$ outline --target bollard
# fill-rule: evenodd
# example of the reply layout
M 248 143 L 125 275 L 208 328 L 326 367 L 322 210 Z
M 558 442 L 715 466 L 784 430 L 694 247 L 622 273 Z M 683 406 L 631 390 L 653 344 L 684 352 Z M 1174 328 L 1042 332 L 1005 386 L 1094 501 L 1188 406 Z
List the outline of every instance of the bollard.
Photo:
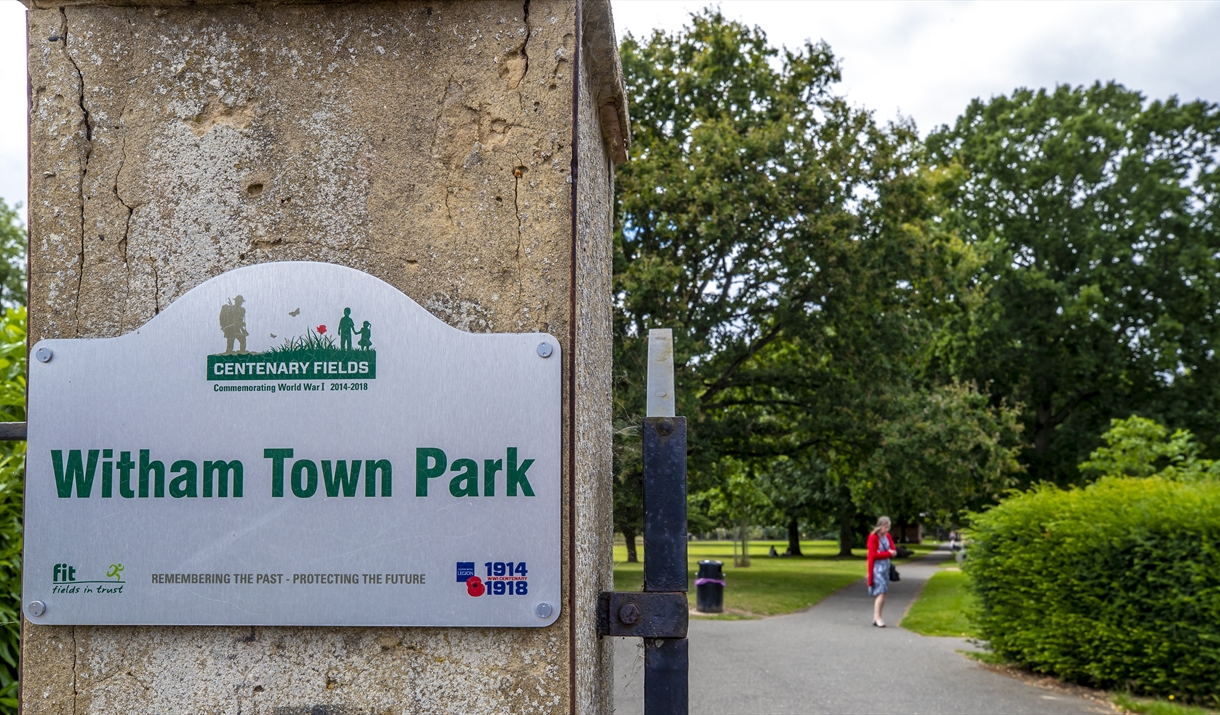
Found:
M 725 585 L 725 580 L 722 570 L 723 562 L 716 560 L 701 560 L 699 564 L 699 568 L 695 583 L 697 591 L 697 603 L 696 610 L 701 613 L 723 613 L 723 593 Z

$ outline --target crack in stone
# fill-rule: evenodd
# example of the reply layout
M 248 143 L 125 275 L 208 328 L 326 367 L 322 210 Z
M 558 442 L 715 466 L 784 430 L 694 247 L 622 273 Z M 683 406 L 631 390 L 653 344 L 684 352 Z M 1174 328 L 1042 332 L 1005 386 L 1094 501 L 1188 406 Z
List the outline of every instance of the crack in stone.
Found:
M 150 259 L 150 264 L 154 280 L 154 316 L 159 314 L 160 310 L 159 303 L 159 275 L 156 266 L 156 262 L 155 258 Z
M 126 94 L 124 94 L 124 102 L 119 114 L 119 120 L 121 135 L 120 155 L 113 188 L 113 192 L 116 198 L 127 211 L 124 232 L 121 241 L 123 252 L 123 263 L 128 265 L 128 255 L 127 250 L 131 221 L 135 207 L 123 199 L 119 190 L 120 178 L 126 162 L 126 146 L 127 132 L 123 120 L 125 116 L 127 107 Z M 134 37 L 131 14 L 129 11 L 128 22 L 129 36 Z
M 85 184 L 92 152 L 92 136 L 94 127 L 90 113 L 86 106 L 85 97 L 85 85 L 82 72 L 69 51 L 69 29 L 66 8 L 61 7 L 60 12 L 63 23 L 62 38 L 65 58 L 72 66 L 76 73 L 79 84 L 79 92 L 78 103 L 83 115 L 82 120 L 85 126 L 85 135 L 86 141 L 78 185 L 78 196 L 80 203 L 80 242 L 78 282 L 74 300 L 74 327 L 76 335 L 80 336 L 79 311 L 85 261 L 85 227 L 86 219 Z
M 453 75 L 451 74 L 445 84 L 445 89 L 439 103 L 439 108 L 433 124 L 435 128 L 432 139 L 431 148 L 431 152 L 433 156 L 437 156 L 437 148 L 440 142 L 443 131 L 443 123 L 445 107 L 450 94 L 450 88 L 453 84 Z
M 522 82 L 529 71 L 529 58 L 527 50 L 528 44 L 532 36 L 532 27 L 529 22 L 530 0 L 524 0 L 523 9 L 523 21 L 525 25 L 526 33 L 526 37 L 520 49 L 520 54 L 525 63 L 522 75 Z
M 73 659 L 72 676 L 72 715 L 75 715 L 77 711 L 77 658 L 78 654 L 76 636 L 76 628 L 74 625 L 71 630 L 72 636 Z
M 127 95 L 124 93 L 124 102 L 119 114 L 119 127 L 121 134 L 121 140 L 118 169 L 116 170 L 113 191 L 115 197 L 127 211 L 123 235 L 119 242 L 123 254 L 124 274 L 124 307 L 120 320 L 120 332 L 125 332 L 126 326 L 126 320 L 130 311 L 131 291 L 131 267 L 129 261 L 128 251 L 131 223 L 135 207 L 123 199 L 119 190 L 120 178 L 126 162 L 126 144 L 127 132 L 124 122 L 127 106 Z M 134 29 L 132 11 L 127 11 L 127 22 L 129 34 L 129 41 L 134 41 Z
M 520 258 L 522 243 L 522 220 L 519 203 L 519 184 L 524 174 L 524 170 L 521 166 L 513 170 L 514 182 L 514 207 L 516 219 L 518 242 L 515 256 L 518 260 Z
M 126 288 L 127 296 L 130 297 L 130 268 L 128 252 L 129 237 L 132 219 L 135 207 L 122 198 L 119 188 L 120 177 L 126 163 L 126 130 L 122 127 L 118 166 L 112 188 L 115 198 L 126 210 L 127 214 L 125 220 L 124 230 L 122 236 L 119 240 L 119 246 L 122 250 L 122 256 L 126 277 Z M 126 105 L 120 114 L 120 125 L 122 116 L 126 109 Z
M 127 211 L 127 218 L 123 222 L 123 233 L 122 238 L 118 239 L 118 245 L 123 251 L 124 298 L 124 304 L 128 305 L 132 295 L 132 265 L 127 259 L 127 239 L 132 235 L 132 216 L 135 212 L 135 207 L 123 200 L 123 196 L 118 189 L 118 181 L 123 173 L 123 167 L 127 165 L 127 128 L 120 127 L 122 136 L 118 151 L 118 169 L 115 173 L 115 184 L 111 189 L 115 194 L 115 198 Z M 121 125 L 123 115 L 127 110 L 127 105 L 125 101 L 122 110 L 118 115 Z M 124 309 L 120 324 L 122 328 L 126 322 L 127 309 Z
M 506 54 L 503 62 L 497 61 L 499 65 L 499 76 L 506 81 L 508 90 L 515 90 L 520 109 L 524 109 L 524 100 L 519 86 L 528 74 L 530 63 L 528 48 L 529 43 L 532 38 L 533 30 L 529 20 L 530 10 L 530 0 L 525 0 L 522 9 L 523 13 L 522 22 L 524 26 L 525 35 L 516 46 L 506 50 Z M 512 31 L 519 37 L 520 29 Z

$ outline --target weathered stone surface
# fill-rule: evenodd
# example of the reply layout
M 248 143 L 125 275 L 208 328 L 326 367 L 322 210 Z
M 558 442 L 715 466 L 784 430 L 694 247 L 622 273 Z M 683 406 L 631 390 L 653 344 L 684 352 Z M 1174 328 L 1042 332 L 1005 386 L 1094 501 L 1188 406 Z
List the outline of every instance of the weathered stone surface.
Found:
M 49 337 L 108 337 L 132 331 L 194 285 L 240 265 L 281 260 L 318 260 L 352 266 L 395 285 L 450 324 L 469 331 L 548 331 L 560 338 L 573 361 L 565 366 L 565 541 L 565 615 L 547 629 L 201 628 L 39 627 L 26 623 L 23 647 L 23 713 L 431 713 L 609 711 L 609 653 L 593 631 L 596 592 L 612 586 L 610 507 L 610 269 L 612 158 L 624 146 L 625 102 L 595 62 L 581 74 L 575 202 L 572 182 L 577 22 L 575 1 L 474 1 L 323 4 L 30 4 L 31 153 L 30 222 L 30 342 Z M 619 120 L 618 134 L 603 142 L 607 106 Z
M 595 606 L 601 591 L 613 591 L 612 455 L 612 373 L 610 369 L 612 332 L 612 271 L 613 213 L 613 165 L 610 160 L 616 137 L 603 135 L 599 128 L 598 96 L 592 89 L 589 63 L 581 63 L 579 75 L 577 138 L 577 178 L 575 276 L 575 393 L 580 403 L 576 410 L 575 438 L 574 529 L 576 607 L 575 612 L 575 694 L 578 712 L 599 712 L 599 704 L 613 702 L 613 668 L 601 665 L 613 662 L 612 640 L 599 638 L 589 625 L 596 622 Z

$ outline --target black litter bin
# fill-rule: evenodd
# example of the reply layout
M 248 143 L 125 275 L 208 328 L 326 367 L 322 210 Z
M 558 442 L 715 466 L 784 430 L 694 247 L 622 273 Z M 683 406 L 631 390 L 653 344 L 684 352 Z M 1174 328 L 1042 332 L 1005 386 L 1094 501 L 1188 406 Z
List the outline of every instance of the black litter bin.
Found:
M 699 568 L 695 582 L 697 593 L 697 603 L 696 610 L 701 613 L 723 613 L 723 594 L 725 582 L 722 570 L 723 562 L 714 560 L 704 560 L 699 562 Z

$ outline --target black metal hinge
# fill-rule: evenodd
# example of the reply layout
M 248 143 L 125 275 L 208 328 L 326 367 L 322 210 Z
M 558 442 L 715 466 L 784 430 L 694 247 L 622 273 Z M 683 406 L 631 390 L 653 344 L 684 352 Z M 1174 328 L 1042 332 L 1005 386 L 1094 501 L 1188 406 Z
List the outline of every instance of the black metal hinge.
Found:
M 602 636 L 612 636 L 654 638 L 686 638 L 688 629 L 689 611 L 687 595 L 681 592 L 664 593 L 650 592 L 602 592 L 599 596 L 598 613 L 598 633 Z

